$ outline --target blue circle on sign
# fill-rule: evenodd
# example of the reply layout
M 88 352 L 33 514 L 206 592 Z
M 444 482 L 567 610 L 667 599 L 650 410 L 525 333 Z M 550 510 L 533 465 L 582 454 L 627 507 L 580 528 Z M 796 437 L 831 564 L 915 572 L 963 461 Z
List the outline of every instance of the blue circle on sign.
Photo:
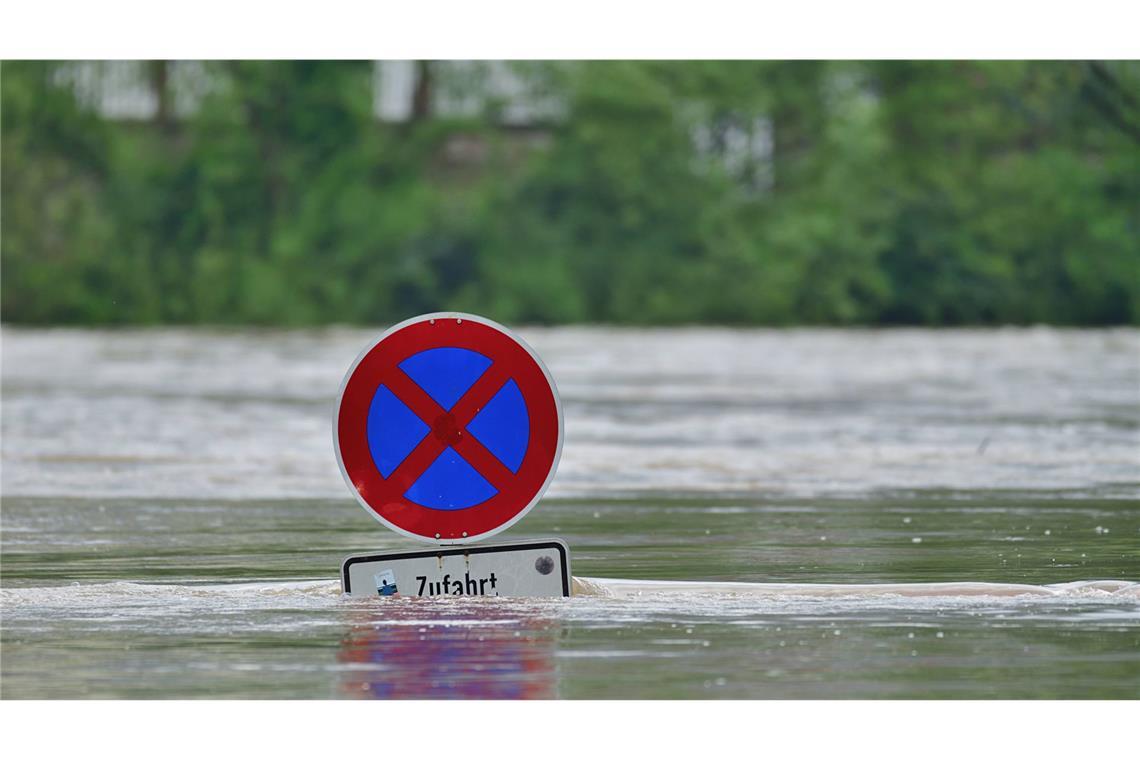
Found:
M 373 462 L 382 477 L 387 479 L 432 430 L 433 420 L 422 419 L 385 384 L 379 384 L 371 400 L 366 426 L 368 444 Z M 470 463 L 448 445 L 402 494 L 411 502 L 427 508 L 442 510 L 461 510 L 479 505 L 497 494 L 498 490 Z M 517 473 L 525 457 L 529 441 L 530 424 L 526 403 L 518 386 L 512 378 L 505 383 L 465 426 L 465 430 L 512 472 Z M 441 347 L 418 352 L 399 363 L 398 368 L 448 413 L 489 368 L 493 360 L 475 351 L 452 347 Z

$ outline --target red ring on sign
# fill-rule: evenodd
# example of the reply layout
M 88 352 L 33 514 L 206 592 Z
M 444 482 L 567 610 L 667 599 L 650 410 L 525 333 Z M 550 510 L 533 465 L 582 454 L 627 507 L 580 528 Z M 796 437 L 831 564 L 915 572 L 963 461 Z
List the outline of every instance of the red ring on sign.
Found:
M 533 351 L 499 324 L 472 315 L 451 313 L 424 315 L 395 326 L 363 353 L 345 377 L 334 422 L 334 442 L 343 474 L 363 506 L 381 522 L 404 535 L 423 540 L 450 543 L 469 543 L 508 528 L 534 506 L 554 475 L 562 443 L 561 409 L 553 382 Z M 471 435 L 456 435 L 452 425 L 433 426 L 432 412 L 456 421 L 460 431 L 507 381 L 514 379 L 526 404 L 530 428 L 527 450 L 517 472 L 512 472 Z M 396 365 L 416 353 L 442 347 L 464 348 L 491 358 L 491 365 L 448 413 L 443 410 Z M 448 444 L 499 491 L 483 503 L 466 509 L 442 510 L 421 506 L 402 496 Z M 432 429 L 385 480 L 374 463 L 367 438 L 367 419 L 373 396 L 383 383 Z

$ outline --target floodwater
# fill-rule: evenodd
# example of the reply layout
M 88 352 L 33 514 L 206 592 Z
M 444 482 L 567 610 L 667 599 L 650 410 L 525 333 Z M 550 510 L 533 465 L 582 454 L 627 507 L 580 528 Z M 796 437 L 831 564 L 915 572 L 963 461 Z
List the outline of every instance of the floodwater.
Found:
M 344 598 L 336 579 L 340 561 L 349 554 L 410 548 L 359 508 L 340 477 L 331 446 L 331 408 L 343 371 L 379 330 L 263 331 L 169 330 L 79 331 L 2 329 L 1 697 L 8 698 L 553 698 L 1140 698 L 1140 332 L 1134 330 L 838 331 L 538 329 L 521 331 L 546 361 L 562 392 L 567 431 L 560 471 L 544 501 L 502 539 L 559 536 L 570 542 L 577 594 L 568 600 Z

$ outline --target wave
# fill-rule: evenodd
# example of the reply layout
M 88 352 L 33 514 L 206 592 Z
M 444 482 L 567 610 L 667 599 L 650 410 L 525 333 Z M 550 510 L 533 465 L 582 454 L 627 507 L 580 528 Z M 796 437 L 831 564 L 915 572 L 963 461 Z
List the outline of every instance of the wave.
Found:
M 1119 600 L 1140 600 L 1140 583 L 1124 580 L 1086 580 L 1044 585 L 964 581 L 908 583 L 833 584 L 647 580 L 577 577 L 573 578 L 573 595 L 579 597 L 622 599 L 719 598 L 876 599 L 882 601 L 911 598 L 1092 598 Z M 174 604 L 217 603 L 253 607 L 285 601 L 324 605 L 342 600 L 339 581 L 321 580 L 268 580 L 255 582 L 162 584 L 145 582 L 121 581 L 41 587 L 9 587 L 0 589 L 0 604 L 9 613 L 19 608 L 129 602 L 145 606 Z
M 1097 595 L 1140 599 L 1140 583 L 1121 580 L 1087 580 L 1045 585 L 964 581 L 956 582 L 847 584 L 720 582 L 692 581 L 661 581 L 574 577 L 574 595 L 626 598 L 648 595 L 710 595 L 776 597 L 955 597 L 1014 597 L 1023 596 L 1056 597 Z

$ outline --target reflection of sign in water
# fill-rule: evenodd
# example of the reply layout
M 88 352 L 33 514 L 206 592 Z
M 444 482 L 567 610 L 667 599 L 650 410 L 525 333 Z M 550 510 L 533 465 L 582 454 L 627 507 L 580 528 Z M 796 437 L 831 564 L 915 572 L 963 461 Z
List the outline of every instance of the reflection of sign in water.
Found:
M 397 598 L 384 606 L 383 617 L 354 625 L 342 642 L 337 661 L 346 666 L 341 681 L 345 696 L 385 699 L 428 699 L 451 698 L 480 699 L 542 699 L 558 697 L 554 653 L 559 631 L 558 624 L 513 605 L 511 609 L 497 609 L 487 602 L 467 604 L 460 610 L 450 604 L 445 614 L 433 603 L 429 612 L 423 602 L 400 602 Z
M 359 357 L 344 379 L 335 416 L 334 441 L 343 475 L 367 511 L 390 528 L 408 537 L 443 543 L 470 543 L 497 533 L 520 519 L 535 505 L 553 477 L 562 445 L 561 406 L 550 374 L 527 345 L 500 325 L 472 315 L 439 313 L 413 318 L 393 327 Z
M 424 597 L 469 597 L 473 596 L 512 597 L 565 597 L 570 595 L 571 585 L 569 549 L 559 538 L 515 543 L 459 547 L 348 557 L 342 565 L 342 586 L 345 593 L 356 596 L 393 595 Z

